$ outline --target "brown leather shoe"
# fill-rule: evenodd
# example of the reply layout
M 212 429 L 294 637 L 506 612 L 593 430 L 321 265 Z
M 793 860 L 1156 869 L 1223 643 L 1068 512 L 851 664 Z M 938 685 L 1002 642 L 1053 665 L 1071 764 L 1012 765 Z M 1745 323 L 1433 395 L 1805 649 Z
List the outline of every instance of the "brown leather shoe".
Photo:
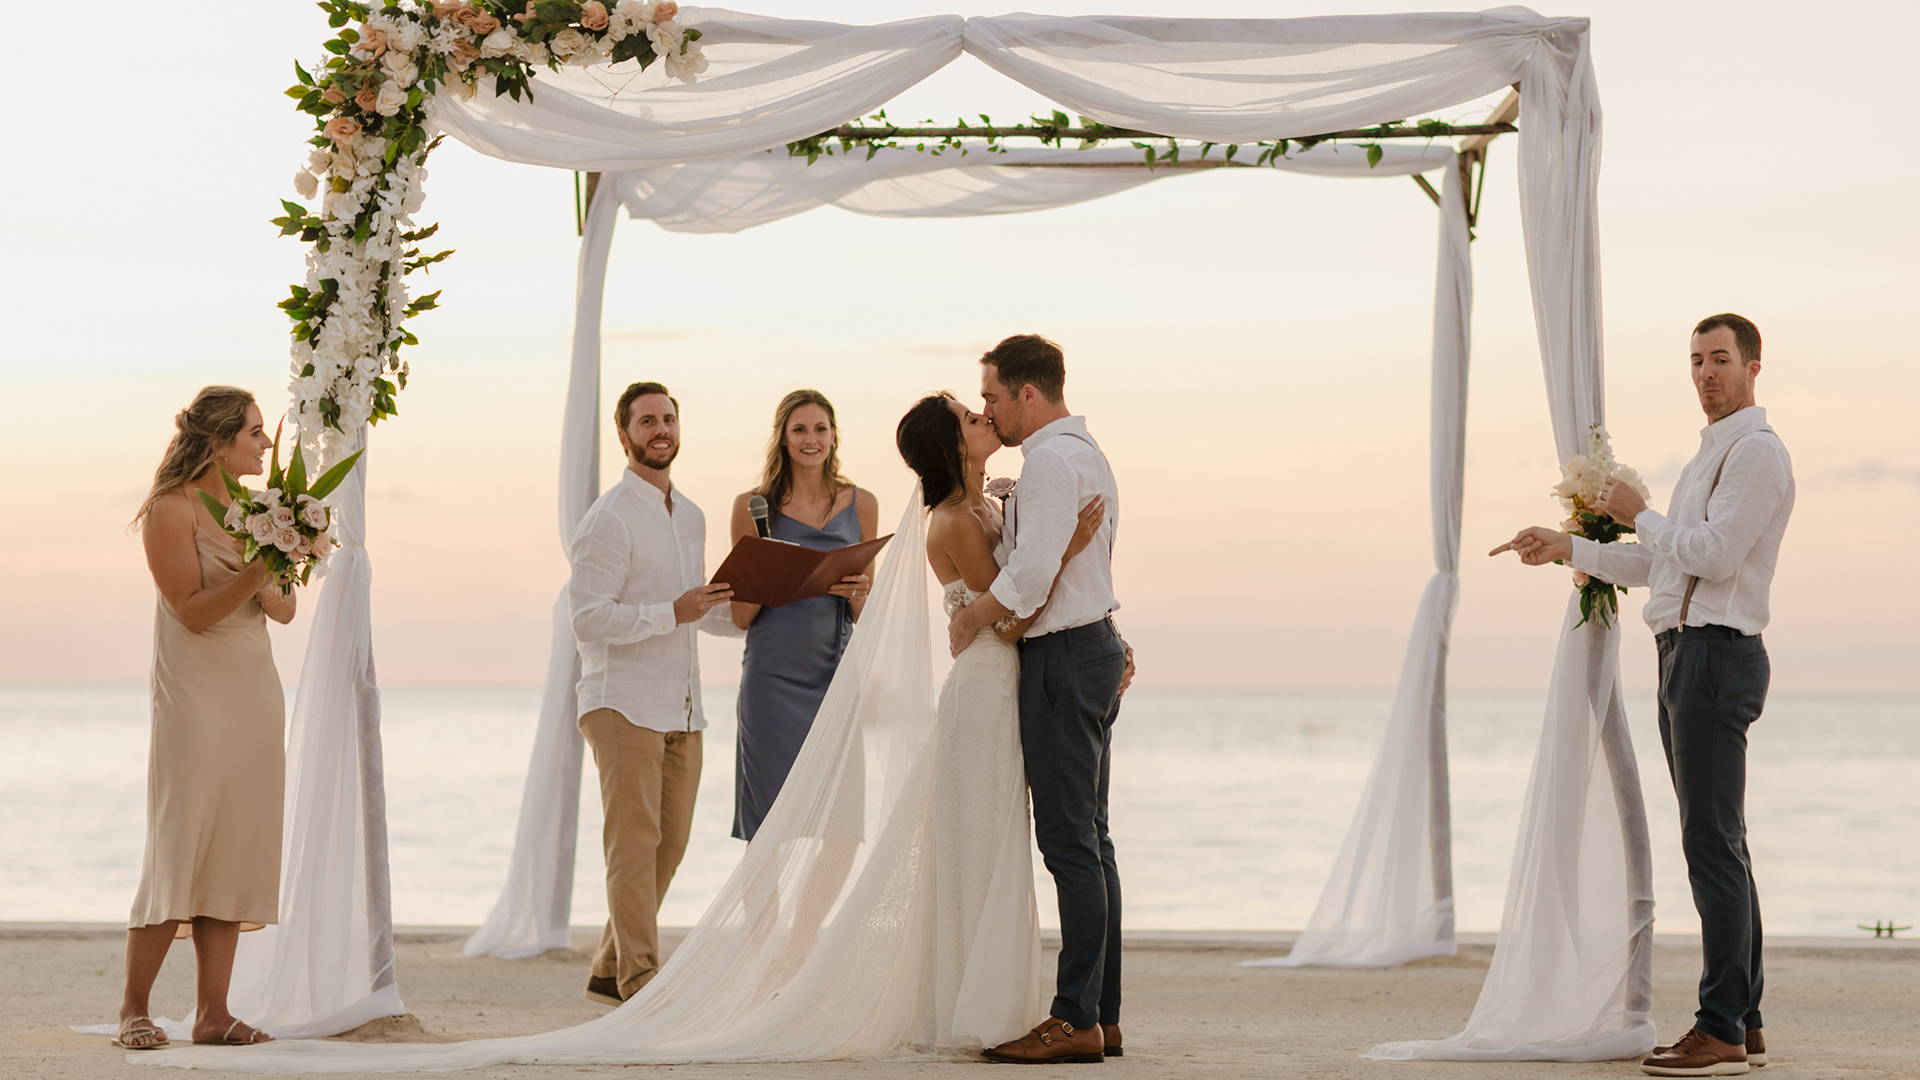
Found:
M 1750 1071 L 1745 1048 L 1720 1040 L 1694 1028 L 1670 1047 L 1657 1051 L 1641 1062 L 1642 1071 L 1650 1075 L 1683 1077 L 1743 1075 Z
M 1745 1047 L 1749 1065 L 1754 1068 L 1761 1068 L 1768 1064 L 1767 1051 L 1762 1029 L 1755 1028 L 1747 1031 L 1745 1038 Z M 1661 1045 L 1653 1050 L 1651 1056 L 1666 1055 L 1673 1047 L 1669 1045 Z
M 1103 1053 L 1105 1057 L 1117 1057 L 1124 1056 L 1124 1050 L 1121 1029 L 1117 1023 L 1113 1024 L 1102 1023 L 1100 1026 L 1103 1044 Z
M 1104 1046 L 1100 1028 L 1079 1029 L 1067 1022 L 1051 1016 L 1026 1035 L 984 1051 L 984 1056 L 988 1061 L 1019 1064 L 1074 1063 L 1097 1063 L 1104 1060 Z
M 588 1001 L 617 1007 L 623 1003 L 623 999 L 619 992 L 617 980 L 611 977 L 590 976 L 583 997 Z

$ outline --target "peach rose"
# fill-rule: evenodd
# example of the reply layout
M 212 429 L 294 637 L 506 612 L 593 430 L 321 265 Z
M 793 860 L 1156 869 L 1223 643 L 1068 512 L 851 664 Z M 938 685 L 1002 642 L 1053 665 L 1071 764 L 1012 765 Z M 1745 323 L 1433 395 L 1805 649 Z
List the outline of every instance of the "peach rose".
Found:
M 361 124 L 349 117 L 336 115 L 323 126 L 323 134 L 337 145 L 342 145 L 350 141 L 361 132 Z
M 663 0 L 653 6 L 652 21 L 658 23 L 670 21 L 676 17 L 679 9 L 676 0 Z
M 1576 588 L 1584 588 L 1590 583 L 1591 579 L 1587 573 L 1576 570 L 1572 576 Z
M 375 112 L 378 100 L 379 86 L 370 82 L 362 85 L 353 99 L 356 106 L 364 112 Z
M 462 72 L 466 71 L 481 55 L 478 47 L 467 39 L 456 42 L 449 57 L 449 63 L 455 71 Z
M 435 0 L 433 7 L 433 13 L 437 19 L 445 20 L 458 14 L 466 5 L 460 0 Z
M 343 103 L 347 100 L 345 93 L 337 84 L 329 83 L 322 92 L 321 99 L 324 103 L 337 106 Z
M 598 0 L 588 0 L 582 7 L 578 23 L 584 28 L 591 31 L 603 31 L 607 28 L 609 21 L 609 13 L 605 5 Z
M 466 7 L 454 18 L 477 36 L 483 37 L 500 28 L 500 20 L 491 13 L 476 8 Z
M 367 52 L 376 57 L 385 53 L 388 47 L 387 33 L 382 29 L 371 27 L 363 24 L 360 30 L 361 38 L 357 46 L 359 50 Z

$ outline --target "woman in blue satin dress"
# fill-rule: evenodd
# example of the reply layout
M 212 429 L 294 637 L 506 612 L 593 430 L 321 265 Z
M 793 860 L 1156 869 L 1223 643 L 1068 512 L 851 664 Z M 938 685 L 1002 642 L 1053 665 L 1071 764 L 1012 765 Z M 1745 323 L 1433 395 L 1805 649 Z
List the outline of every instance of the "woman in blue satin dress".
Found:
M 777 796 L 808 734 L 871 584 L 871 566 L 864 573 L 848 577 L 826 594 L 778 607 L 732 603 L 733 618 L 747 633 L 737 711 L 735 838 L 751 840 Z M 731 531 L 734 542 L 756 531 L 747 503 L 755 493 L 768 499 L 770 536 L 825 551 L 874 538 L 877 532 L 878 506 L 874 495 L 853 485 L 839 472 L 837 423 L 831 402 L 817 390 L 803 389 L 787 394 L 778 405 L 760 485 L 735 499 Z

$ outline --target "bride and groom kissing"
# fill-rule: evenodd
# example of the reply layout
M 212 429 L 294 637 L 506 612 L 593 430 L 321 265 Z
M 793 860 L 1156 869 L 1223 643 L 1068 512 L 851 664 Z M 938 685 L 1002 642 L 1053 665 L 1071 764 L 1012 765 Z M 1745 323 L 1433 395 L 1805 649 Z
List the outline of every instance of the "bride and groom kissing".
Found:
M 282 1073 L 451 1069 L 506 1063 L 630 1064 L 861 1059 L 978 1053 L 1001 1063 L 1096 1062 L 1121 1054 L 1121 890 L 1107 821 L 1113 723 L 1133 669 L 1131 651 L 1115 631 L 1111 557 L 1120 507 L 1112 468 L 1082 419 L 1067 410 L 1062 350 L 1036 334 L 1004 339 L 980 359 L 981 412 L 941 393 L 917 401 L 897 425 L 896 445 L 919 481 L 786 783 L 711 906 L 659 970 L 609 1013 L 576 1027 L 529 1036 L 432 1045 L 358 1045 L 284 1039 L 231 1057 L 189 1049 L 159 1055 L 162 1064 Z M 1031 850 L 1035 841 L 1056 887 L 1062 941 L 1051 1002 L 1045 998 Z M 933 685 L 928 573 L 942 585 L 953 664 L 936 697 Z M 1024 466 L 1012 492 L 999 500 L 985 491 L 986 461 L 1004 446 L 1021 446 Z M 673 613 L 685 631 L 725 612 L 726 587 L 699 589 L 702 610 Z M 685 551 L 698 575 L 697 544 Z

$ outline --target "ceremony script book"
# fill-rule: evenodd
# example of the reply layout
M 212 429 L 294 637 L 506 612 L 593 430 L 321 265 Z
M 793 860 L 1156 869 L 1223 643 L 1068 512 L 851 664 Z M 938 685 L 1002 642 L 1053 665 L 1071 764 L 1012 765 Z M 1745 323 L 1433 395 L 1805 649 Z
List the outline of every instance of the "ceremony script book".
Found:
M 824 594 L 844 577 L 864 572 L 882 547 L 891 539 L 890 535 L 831 550 L 817 550 L 796 543 L 750 535 L 739 540 L 710 581 L 731 585 L 734 601 L 777 607 Z

